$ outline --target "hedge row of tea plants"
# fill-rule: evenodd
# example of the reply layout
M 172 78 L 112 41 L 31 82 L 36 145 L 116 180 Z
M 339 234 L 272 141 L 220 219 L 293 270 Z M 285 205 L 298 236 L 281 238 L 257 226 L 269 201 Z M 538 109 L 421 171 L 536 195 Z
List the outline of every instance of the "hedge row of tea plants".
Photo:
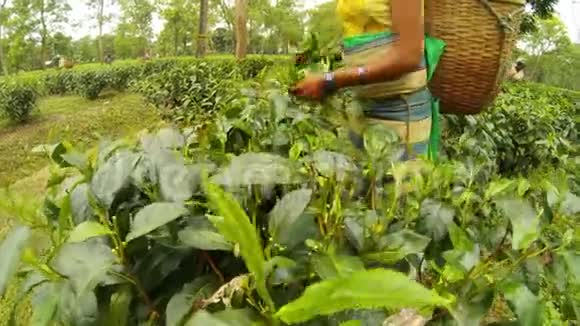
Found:
M 485 166 L 489 177 L 497 173 L 508 176 L 526 175 L 540 166 L 559 168 L 578 153 L 580 140 L 580 93 L 537 84 L 516 84 L 505 84 L 503 90 L 492 107 L 482 114 L 473 116 L 446 116 L 443 140 L 443 150 L 449 158 L 459 160 L 468 158 L 478 165 Z
M 45 71 L 28 73 L 18 76 L 0 79 L 0 87 L 2 91 L 0 95 L 1 113 L 16 123 L 25 121 L 34 108 L 37 96 L 54 95 L 79 95 L 91 100 L 97 99 L 102 92 L 108 89 L 119 91 L 125 91 L 134 83 L 151 77 L 160 81 L 158 74 L 166 75 L 168 71 L 180 71 L 195 70 L 195 67 L 201 66 L 205 70 L 203 77 L 189 83 L 195 83 L 211 76 L 216 81 L 221 79 L 236 78 L 241 80 L 250 79 L 259 74 L 264 68 L 288 62 L 288 58 L 281 56 L 266 56 L 264 57 L 250 57 L 241 61 L 228 57 L 221 57 L 201 59 L 190 57 L 168 58 L 149 61 L 145 62 L 135 61 L 120 62 L 112 65 L 92 65 L 80 66 L 70 70 L 59 70 L 53 69 Z M 142 86 L 134 89 L 143 90 L 147 88 Z
M 285 86 L 273 83 L 241 90 L 241 96 L 219 106 L 196 127 L 147 131 L 129 139 L 106 142 L 84 154 L 66 142 L 42 148 L 54 163 L 42 207 L 35 208 L 6 193 L 0 201 L 3 208 L 22 223 L 9 234 L 0 247 L 0 294 L 11 277 L 18 275 L 22 285 L 15 303 L 30 295 L 33 320 L 39 324 L 86 325 L 302 325 L 307 326 L 398 325 L 429 320 L 431 325 L 476 325 L 493 322 L 520 325 L 569 325 L 580 320 L 580 199 L 573 180 L 578 178 L 578 169 L 532 169 L 526 177 L 504 177 L 496 173 L 481 175 L 488 167 L 470 152 L 460 161 L 397 163 L 400 147 L 396 134 L 380 125 L 365 131 L 363 151 L 353 148 L 342 125 L 335 123 L 334 116 L 352 105 L 346 98 L 333 98 L 321 105 L 301 102 L 288 96 Z M 40 253 L 30 242 L 31 230 L 46 230 L 52 244 Z M 172 76 L 169 89 L 179 89 L 172 83 L 182 79 Z M 571 152 L 568 167 L 579 161 Z M 194 101 L 203 94 L 192 91 Z
M 27 121 L 33 111 L 36 107 L 38 96 L 36 89 L 28 83 L 14 78 L 0 80 L 0 118 L 6 119 L 14 123 L 22 123 Z

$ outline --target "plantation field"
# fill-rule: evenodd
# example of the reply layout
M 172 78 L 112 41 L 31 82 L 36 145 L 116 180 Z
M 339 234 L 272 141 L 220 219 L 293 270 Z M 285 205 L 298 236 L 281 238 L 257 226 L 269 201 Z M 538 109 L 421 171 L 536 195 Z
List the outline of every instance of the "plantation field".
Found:
M 364 150 L 354 148 L 345 134 L 357 107 L 348 91 L 318 104 L 289 97 L 287 90 L 298 75 L 284 58 L 252 58 L 239 62 L 229 58 L 154 60 L 150 62 L 123 62 L 110 66 L 88 66 L 68 71 L 46 71 L 0 81 L 0 100 L 26 105 L 1 107 L 7 116 L 0 128 L 0 184 L 12 186 L 13 192 L 0 192 L 0 216 L 15 217 L 0 253 L 0 294 L 12 279 L 0 315 L 6 321 L 12 313 L 11 303 L 30 302 L 32 308 L 17 309 L 18 320 L 33 319 L 41 324 L 84 325 L 302 325 L 306 326 L 377 325 L 399 318 L 400 308 L 414 309 L 414 320 L 431 320 L 431 325 L 474 325 L 491 322 L 514 322 L 519 325 L 572 325 L 580 319 L 580 179 L 578 94 L 537 84 L 506 84 L 493 106 L 480 116 L 444 116 L 440 160 L 399 163 L 396 158 L 402 146 L 392 130 L 377 126 L 364 130 Z M 31 154 L 31 149 L 45 143 L 45 155 Z M 43 235 L 47 250 L 38 249 L 38 235 Z

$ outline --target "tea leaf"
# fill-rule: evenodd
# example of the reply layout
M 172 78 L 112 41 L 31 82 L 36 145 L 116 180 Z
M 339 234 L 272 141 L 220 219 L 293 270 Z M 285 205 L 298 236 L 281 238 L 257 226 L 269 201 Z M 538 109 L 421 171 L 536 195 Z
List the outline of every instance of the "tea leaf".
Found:
M 63 161 L 67 163 L 68 165 L 76 168 L 82 173 L 84 173 L 88 171 L 89 167 L 89 161 L 88 163 L 87 157 L 80 153 L 76 152 L 69 152 L 71 153 L 66 153 L 61 155 Z
M 242 309 L 232 310 L 234 309 L 219 312 L 212 315 L 206 311 L 202 310 L 195 313 L 189 321 L 184 326 L 206 326 L 210 325 L 215 326 L 263 326 L 264 324 L 255 320 L 252 315 L 248 310 Z
M 470 251 L 474 249 L 474 244 L 471 240 L 466 232 L 454 223 L 450 223 L 448 226 L 448 229 L 451 241 L 455 249 L 461 251 Z
M 212 177 L 212 182 L 218 184 L 228 186 L 263 185 L 284 184 L 294 184 L 297 180 L 295 170 L 289 160 L 280 156 L 268 153 L 246 153 L 234 158 L 228 167 L 224 169 L 218 174 Z
M 209 298 L 218 288 L 215 278 L 211 276 L 204 276 L 195 279 L 192 283 L 185 284 L 180 292 L 174 294 L 167 305 L 166 312 L 166 326 L 175 326 L 182 325 L 185 319 L 194 308 L 196 302 Z
M 30 325 L 38 326 L 49 325 L 54 319 L 57 309 L 59 301 L 59 290 L 57 287 L 60 283 L 44 283 L 34 291 L 31 297 L 31 303 L 34 308 L 30 320 Z
M 130 315 L 130 306 L 133 299 L 133 294 L 132 290 L 130 286 L 123 286 L 116 292 L 111 295 L 109 306 L 109 311 L 107 312 L 105 325 L 127 325 L 129 321 Z
M 511 191 L 517 186 L 515 181 L 513 180 L 509 180 L 501 179 L 503 180 L 494 181 L 489 184 L 487 189 L 485 193 L 485 198 L 492 199 L 504 194 L 509 191 Z
M 128 242 L 145 235 L 166 224 L 177 219 L 178 218 L 188 214 L 187 208 L 180 204 L 168 203 L 153 203 L 139 211 L 136 215 L 131 226 L 131 230 L 125 239 Z
M 185 324 L 185 326 L 204 326 L 208 325 L 223 326 L 232 326 L 237 325 L 231 323 L 225 322 L 220 320 L 209 313 L 203 310 L 195 313 Z
M 352 320 L 350 321 L 344 322 L 339 325 L 340 326 L 363 326 L 362 322 L 359 320 Z
M 31 231 L 29 227 L 25 226 L 18 226 L 8 234 L 0 246 L 0 298 L 3 294 L 8 284 L 16 272 L 20 261 L 21 255 L 29 238 L 31 235 Z
M 71 211 L 74 224 L 77 225 L 90 219 L 94 216 L 94 214 L 88 198 L 90 189 L 88 184 L 83 183 L 76 186 L 70 195 L 71 207 Z
M 34 153 L 46 153 L 53 162 L 61 167 L 69 167 L 68 163 L 61 156 L 66 153 L 68 149 L 63 142 L 51 145 L 40 145 L 33 148 L 32 151 Z
M 579 285 L 580 283 L 580 255 L 572 251 L 566 251 L 559 254 L 563 257 L 570 274 L 576 281 Z
M 339 181 L 343 180 L 351 173 L 356 171 L 356 167 L 349 157 L 343 154 L 326 151 L 316 151 L 309 159 L 319 173 L 328 178 L 335 177 Z
M 543 317 L 541 304 L 539 300 L 524 284 L 514 283 L 508 283 L 503 286 L 503 293 L 510 306 L 518 317 L 518 320 L 521 325 L 538 326 L 543 325 Z
M 360 258 L 356 256 L 326 254 L 328 255 L 319 255 L 313 256 L 312 261 L 313 267 L 315 271 L 321 279 L 328 279 L 336 277 L 345 277 L 356 271 L 364 270 L 364 265 Z
M 183 163 L 179 162 L 180 163 L 164 164 L 159 169 L 159 187 L 164 200 L 174 202 L 181 203 L 191 198 L 196 187 L 196 177 L 194 173 L 190 168 L 186 167 Z
M 488 313 L 492 305 L 494 298 L 494 291 L 489 290 L 469 300 L 461 298 L 458 298 L 457 303 L 450 311 L 458 325 L 459 326 L 465 326 L 480 325 L 482 320 Z
M 309 286 L 300 298 L 284 306 L 275 315 L 286 323 L 298 323 L 307 321 L 321 315 L 330 315 L 347 309 L 362 309 L 381 308 L 390 309 L 413 308 L 422 309 L 449 305 L 450 301 L 441 297 L 435 292 L 428 290 L 418 283 L 411 280 L 402 273 L 381 269 L 364 271 L 357 271 L 346 277 L 339 277 L 323 281 Z
M 82 242 L 88 239 L 95 237 L 112 234 L 111 230 L 110 230 L 105 226 L 97 222 L 92 221 L 88 221 L 80 224 L 76 226 L 70 234 L 68 240 L 69 243 L 78 242 Z
M 539 217 L 530 203 L 523 200 L 512 199 L 510 200 L 502 200 L 498 202 L 498 205 L 511 222 L 513 231 L 512 240 L 512 246 L 514 250 L 520 250 L 528 248 L 539 236 Z
M 453 220 L 455 213 L 453 209 L 437 201 L 430 199 L 426 199 L 421 204 L 421 215 L 423 224 L 426 232 L 432 236 L 435 241 L 438 241 L 444 238 L 448 232 L 448 226 Z
M 265 259 L 262 250 L 261 243 L 254 227 L 250 222 L 249 218 L 232 195 L 223 191 L 219 186 L 212 184 L 206 184 L 205 187 L 207 196 L 211 205 L 220 216 L 219 217 L 211 216 L 210 220 L 224 237 L 230 242 L 239 244 L 240 249 L 240 253 L 248 269 L 255 277 L 257 292 L 272 310 L 274 305 L 266 286 L 266 277 L 264 272 L 265 264 Z
M 564 199 L 562 203 L 562 212 L 567 215 L 572 216 L 576 214 L 580 213 L 580 197 L 579 197 L 575 195 L 570 192 L 566 192 L 564 196 Z
M 156 138 L 158 141 L 160 146 L 165 149 L 179 149 L 185 145 L 185 138 L 183 134 L 176 130 L 172 128 L 161 128 L 157 133 Z
M 402 230 L 383 237 L 380 241 L 380 247 L 385 249 L 379 252 L 363 254 L 363 259 L 388 264 L 397 262 L 409 255 L 412 254 L 422 253 L 431 241 L 431 239 L 416 233 L 410 230 Z
M 131 175 L 134 169 L 140 160 L 140 156 L 129 152 L 123 152 L 117 154 L 110 159 L 102 166 L 97 170 L 91 182 L 91 189 L 95 196 L 105 208 L 110 209 L 118 195 L 123 189 L 129 185 Z
M 191 227 L 183 230 L 178 233 L 179 238 L 182 243 L 191 247 L 199 249 L 208 251 L 217 250 L 228 251 L 232 251 L 233 247 L 231 243 L 227 242 L 224 237 L 220 234 L 210 230 L 197 230 Z
M 270 213 L 269 230 L 274 242 L 284 245 L 291 245 L 295 243 L 295 239 L 300 237 L 298 234 L 292 233 L 293 227 L 299 218 L 304 218 L 303 213 L 311 200 L 312 190 L 308 189 L 300 189 L 287 194 L 277 203 Z
M 70 279 L 76 293 L 80 295 L 86 291 L 92 291 L 97 285 L 104 284 L 118 284 L 120 281 L 109 273 L 114 272 L 120 272 L 121 267 L 117 262 L 117 258 L 112 252 L 111 248 L 97 238 L 93 238 L 84 242 L 74 243 L 68 243 L 62 246 L 52 263 L 53 268 L 62 275 Z
M 98 318 L 98 313 L 99 313 L 96 294 L 92 291 L 88 291 L 76 294 L 70 282 L 62 282 L 59 293 L 58 315 L 63 324 L 68 325 L 90 326 L 95 325 Z

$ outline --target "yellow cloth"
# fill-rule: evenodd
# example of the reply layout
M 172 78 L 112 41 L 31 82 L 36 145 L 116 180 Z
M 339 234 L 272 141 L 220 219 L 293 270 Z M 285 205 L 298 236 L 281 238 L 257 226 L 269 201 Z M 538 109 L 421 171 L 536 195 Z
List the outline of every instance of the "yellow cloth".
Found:
M 392 27 L 391 4 L 390 0 L 338 0 L 336 11 L 342 22 L 345 37 L 351 37 L 366 33 L 375 33 L 388 31 L 392 31 Z M 365 98 L 382 98 L 389 97 L 401 94 L 407 94 L 423 88 L 427 85 L 427 74 L 425 68 L 418 70 L 405 74 L 396 80 L 364 86 L 353 87 L 353 91 L 360 97 Z M 344 57 L 344 62 L 346 66 L 355 67 L 384 56 L 394 43 L 370 48 L 352 53 L 346 53 Z

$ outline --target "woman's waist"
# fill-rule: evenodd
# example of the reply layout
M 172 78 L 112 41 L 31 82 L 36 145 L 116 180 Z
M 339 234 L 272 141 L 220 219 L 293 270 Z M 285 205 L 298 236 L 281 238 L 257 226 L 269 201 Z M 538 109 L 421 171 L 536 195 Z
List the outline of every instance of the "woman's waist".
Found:
M 414 121 L 422 120 L 431 117 L 432 111 L 432 95 L 426 86 L 415 91 L 403 94 L 399 94 L 380 97 L 370 98 L 357 96 L 356 98 L 361 105 L 365 115 L 370 118 L 399 121 L 405 121 L 409 120 Z

